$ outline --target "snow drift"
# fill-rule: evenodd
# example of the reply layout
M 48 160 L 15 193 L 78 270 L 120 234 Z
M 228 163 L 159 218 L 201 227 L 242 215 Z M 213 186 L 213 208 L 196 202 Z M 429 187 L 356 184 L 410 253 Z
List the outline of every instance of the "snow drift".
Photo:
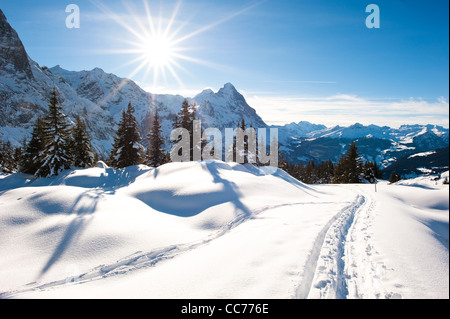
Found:
M 280 169 L 211 161 L 167 164 L 157 169 L 137 165 L 118 171 L 101 163 L 96 168 L 67 171 L 57 177 L 36 180 L 24 174 L 0 175 L 0 297 L 7 298 L 430 298 L 448 298 L 448 185 L 428 185 L 424 187 L 380 184 L 378 193 L 373 192 L 373 185 L 331 185 L 311 186 L 300 183 Z

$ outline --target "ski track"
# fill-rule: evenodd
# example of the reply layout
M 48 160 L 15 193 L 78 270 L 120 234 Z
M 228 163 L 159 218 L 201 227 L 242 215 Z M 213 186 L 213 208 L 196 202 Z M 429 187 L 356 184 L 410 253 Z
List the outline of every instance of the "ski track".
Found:
M 385 264 L 377 258 L 379 254 L 373 241 L 373 236 L 372 227 L 375 216 L 376 201 L 368 194 L 363 195 L 368 199 L 364 209 L 359 210 L 354 216 L 354 220 L 349 229 L 345 244 L 343 260 L 345 277 L 347 290 L 347 299 L 402 299 L 401 294 L 391 291 L 386 291 L 383 286 L 382 281 L 382 275 L 386 268 Z
M 333 288 L 336 293 L 336 297 L 344 295 L 346 290 L 342 278 L 342 258 L 344 249 L 343 245 L 347 231 L 350 226 L 356 211 L 364 204 L 365 200 L 363 196 L 358 195 L 352 203 L 344 208 L 338 213 L 326 224 L 318 235 L 314 243 L 310 254 L 305 265 L 303 278 L 295 293 L 295 298 L 300 299 L 305 299 L 310 298 L 313 290 L 318 289 L 320 292 L 319 296 L 312 296 L 314 298 L 323 298 L 328 291 Z
M 358 186 L 356 199 L 336 215 L 324 227 L 317 237 L 305 266 L 303 279 L 298 287 L 294 297 L 298 299 L 398 299 L 403 297 L 398 293 L 384 290 L 381 279 L 382 274 L 386 267 L 382 262 L 376 259 L 378 253 L 373 242 L 372 226 L 374 218 L 376 202 L 374 198 Z

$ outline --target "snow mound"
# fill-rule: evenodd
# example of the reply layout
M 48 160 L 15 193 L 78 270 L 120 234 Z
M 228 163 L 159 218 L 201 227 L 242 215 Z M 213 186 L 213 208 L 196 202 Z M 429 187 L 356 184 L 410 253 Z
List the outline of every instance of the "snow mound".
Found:
M 141 165 L 119 170 L 103 167 L 65 171 L 61 176 L 42 179 L 36 179 L 24 174 L 2 175 L 0 181 L 0 269 L 0 293 L 33 282 L 51 282 L 68 276 L 68 271 L 82 273 L 94 269 L 99 265 L 110 264 L 139 252 L 170 251 L 191 245 L 198 245 L 214 238 L 253 217 L 254 213 L 268 205 L 275 205 L 291 200 L 293 196 L 298 200 L 313 200 L 317 191 L 299 182 L 292 184 L 289 180 L 290 176 L 280 170 L 212 161 L 208 162 L 172 163 L 156 169 Z M 266 199 L 262 204 L 260 195 Z

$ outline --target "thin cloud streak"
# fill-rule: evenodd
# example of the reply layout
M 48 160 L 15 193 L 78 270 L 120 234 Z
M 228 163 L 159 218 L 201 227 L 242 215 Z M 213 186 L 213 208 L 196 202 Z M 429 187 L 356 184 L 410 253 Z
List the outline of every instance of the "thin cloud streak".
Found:
M 435 101 L 426 101 L 421 98 L 413 98 L 393 101 L 389 99 L 383 100 L 372 100 L 350 95 L 342 94 L 323 98 L 317 97 L 292 97 L 246 96 L 247 101 L 268 124 L 284 124 L 292 122 L 307 121 L 328 126 L 343 125 L 350 125 L 358 122 L 367 125 L 372 124 L 396 127 L 406 124 L 435 124 L 449 127 L 449 102 L 441 96 Z

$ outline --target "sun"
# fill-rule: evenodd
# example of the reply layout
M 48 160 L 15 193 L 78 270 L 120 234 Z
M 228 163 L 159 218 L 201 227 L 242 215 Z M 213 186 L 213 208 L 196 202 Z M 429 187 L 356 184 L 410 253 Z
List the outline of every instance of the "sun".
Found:
M 125 12 L 117 13 L 111 11 L 109 7 L 99 0 L 91 0 L 107 17 L 115 21 L 130 34 L 124 39 L 120 39 L 124 48 L 109 50 L 104 53 L 115 54 L 129 54 L 134 56 L 122 66 L 137 65 L 127 78 L 132 78 L 139 73 L 144 73 L 144 82 L 150 84 L 150 79 L 153 78 L 153 89 L 162 86 L 167 86 L 169 77 L 176 80 L 181 89 L 185 87 L 178 73 L 180 70 L 187 74 L 192 75 L 189 71 L 182 67 L 181 61 L 190 62 L 219 70 L 227 70 L 228 67 L 186 55 L 186 51 L 194 51 L 198 49 L 186 45 L 188 39 L 210 30 L 217 26 L 234 18 L 253 8 L 266 0 L 258 2 L 237 12 L 232 13 L 208 25 L 203 26 L 187 34 L 183 32 L 189 21 L 180 21 L 177 17 L 183 0 L 178 0 L 171 14 L 164 18 L 161 8 L 159 16 L 155 16 L 150 7 L 150 0 L 142 0 L 143 7 L 136 8 L 130 0 L 121 2 L 126 8 Z
M 147 64 L 155 67 L 160 69 L 168 66 L 173 63 L 176 51 L 176 47 L 172 44 L 169 38 L 162 35 L 153 35 L 155 36 L 150 36 L 145 39 L 142 44 L 138 46 L 141 50 L 142 59 L 146 61 Z

